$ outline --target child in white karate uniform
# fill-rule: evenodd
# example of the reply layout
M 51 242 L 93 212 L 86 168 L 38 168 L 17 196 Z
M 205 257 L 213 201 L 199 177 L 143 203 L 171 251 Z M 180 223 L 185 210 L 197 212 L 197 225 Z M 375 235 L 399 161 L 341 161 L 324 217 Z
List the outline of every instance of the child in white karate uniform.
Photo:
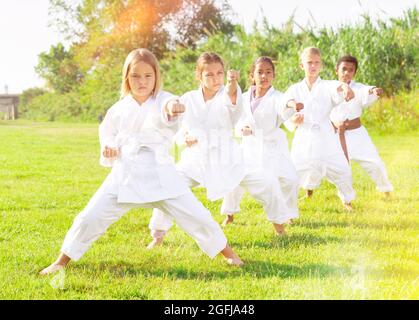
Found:
M 282 116 L 286 119 L 291 118 L 286 123 L 288 128 L 292 130 L 296 129 L 292 143 L 291 156 L 299 176 L 300 186 L 307 190 L 307 194 L 310 198 L 314 189 L 319 187 L 321 180 L 325 177 L 337 187 L 339 197 L 348 211 L 352 209 L 351 203 L 355 197 L 355 192 L 352 186 L 352 176 L 350 167 L 336 137 L 329 117 L 331 110 L 344 100 L 348 101 L 354 97 L 354 93 L 346 83 L 322 80 L 319 76 L 322 66 L 321 56 L 318 48 L 310 47 L 302 50 L 300 67 L 305 73 L 305 77 L 302 81 L 291 86 L 285 94 L 285 103 Z M 296 113 L 295 106 L 297 102 L 303 104 L 303 109 Z
M 275 67 L 270 57 L 260 57 L 253 63 L 250 73 L 252 85 L 249 91 L 243 94 L 244 113 L 236 127 L 238 134 L 242 139 L 241 147 L 243 151 L 248 174 L 259 174 L 263 173 L 275 177 L 280 188 L 280 215 L 273 217 L 272 222 L 282 225 L 276 227 L 278 233 L 284 233 L 283 224 L 298 217 L 297 199 L 298 187 L 298 177 L 288 151 L 288 142 L 285 134 L 280 127 L 284 120 L 281 115 L 283 103 L 283 94 L 272 87 L 272 83 L 275 77 Z M 226 225 L 233 222 L 233 214 L 240 210 L 240 201 L 244 191 L 243 187 L 238 187 L 224 198 L 221 211 L 227 216 L 222 225 Z
M 187 110 L 182 120 L 181 130 L 176 135 L 177 144 L 185 147 L 181 154 L 181 158 L 176 167 L 179 173 L 189 187 L 201 186 L 206 188 L 207 198 L 212 201 L 219 199 L 232 190 L 238 185 L 244 174 L 242 157 L 237 143 L 232 134 L 234 126 L 242 114 L 242 101 L 241 90 L 238 85 L 239 73 L 233 70 L 227 71 L 227 85 L 224 87 L 224 62 L 220 56 L 212 52 L 203 52 L 198 59 L 196 66 L 196 77 L 200 84 L 200 88 L 186 93 L 179 99 L 186 106 Z M 153 239 L 148 248 L 161 244 L 164 236 L 173 224 L 173 218 L 156 208 L 150 221 L 149 226 Z
M 174 163 L 168 152 L 173 135 L 178 129 L 179 117 L 185 110 L 184 105 L 180 104 L 175 96 L 160 90 L 160 74 L 158 62 L 155 56 L 146 49 L 135 49 L 127 56 L 123 69 L 121 90 L 123 98 L 109 109 L 99 129 L 99 134 L 102 152 L 100 161 L 102 165 L 113 167 L 111 172 L 86 207 L 75 219 L 64 240 L 60 254 L 56 261 L 39 273 L 43 275 L 55 272 L 65 267 L 70 260 L 77 261 L 106 230 L 110 225 L 120 219 L 124 213 L 133 208 L 157 208 L 174 218 L 178 225 L 193 238 L 201 249 L 212 259 L 220 252 L 226 257 L 228 264 L 241 265 L 242 261 L 230 248 L 220 226 L 213 219 L 209 211 L 196 199 L 175 169 Z
M 181 131 L 178 135 L 181 142 L 185 142 L 187 146 L 183 152 L 177 168 L 191 187 L 200 185 L 206 188 L 208 199 L 215 200 L 223 197 L 240 185 L 248 185 L 251 194 L 262 202 L 269 217 L 276 218 L 281 212 L 279 191 L 277 180 L 270 175 L 250 175 L 246 174 L 241 153 L 238 145 L 234 138 L 234 127 L 242 113 L 242 100 L 240 88 L 237 83 L 238 74 L 234 73 L 228 74 L 228 84 L 226 88 L 223 87 L 224 75 L 224 63 L 218 55 L 213 53 L 202 53 L 197 62 L 196 74 L 201 85 L 198 90 L 191 91 L 182 96 L 181 100 L 187 107 Z M 155 210 L 149 225 L 153 239 L 149 246 L 151 248 L 162 243 L 163 238 L 172 225 L 172 218 L 159 210 Z
M 361 123 L 360 118 L 364 109 L 377 100 L 378 96 L 382 94 L 383 90 L 377 87 L 369 86 L 353 81 L 357 71 L 358 65 L 357 59 L 352 56 L 348 55 L 340 58 L 337 63 L 336 70 L 339 81 L 347 83 L 355 93 L 355 98 L 347 102 L 343 102 L 332 110 L 330 117 L 332 121 L 337 129 L 337 136 L 348 160 L 357 162 L 370 176 L 375 183 L 378 191 L 385 193 L 388 196 L 393 189 L 393 187 L 389 180 L 385 166 L 376 149 L 366 129 Z

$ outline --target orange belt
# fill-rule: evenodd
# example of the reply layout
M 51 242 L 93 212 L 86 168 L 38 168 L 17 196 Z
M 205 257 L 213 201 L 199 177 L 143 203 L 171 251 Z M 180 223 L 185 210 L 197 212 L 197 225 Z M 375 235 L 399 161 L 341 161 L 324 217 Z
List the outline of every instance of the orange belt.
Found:
M 346 119 L 343 123 L 343 124 L 338 127 L 337 127 L 332 123 L 333 126 L 335 130 L 335 132 L 338 132 L 339 136 L 340 143 L 346 158 L 349 163 L 349 158 L 348 154 L 346 141 L 345 136 L 345 131 L 348 130 L 352 130 L 361 127 L 361 122 L 359 117 L 351 120 Z

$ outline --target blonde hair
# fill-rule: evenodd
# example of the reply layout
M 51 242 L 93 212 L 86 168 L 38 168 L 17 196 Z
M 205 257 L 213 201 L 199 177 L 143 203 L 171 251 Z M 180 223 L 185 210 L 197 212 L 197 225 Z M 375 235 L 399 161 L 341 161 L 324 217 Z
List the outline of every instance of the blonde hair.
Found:
M 310 55 L 319 55 L 317 56 L 321 57 L 321 53 L 319 49 L 316 47 L 307 47 L 305 48 L 304 48 L 300 55 L 300 61 L 302 64 L 304 58 Z
M 220 63 L 224 70 L 224 62 L 222 58 L 217 54 L 213 52 L 203 52 L 199 57 L 196 64 L 196 70 L 195 68 L 196 78 L 200 79 L 205 64 L 218 63 Z
M 155 84 L 153 90 L 153 96 L 156 96 L 161 87 L 161 75 L 160 70 L 159 63 L 157 59 L 154 54 L 147 49 L 143 48 L 139 48 L 130 52 L 126 58 L 124 64 L 122 73 L 121 94 L 121 99 L 131 93 L 131 89 L 129 85 L 128 77 L 132 65 L 141 61 L 150 65 L 153 69 L 155 73 L 155 77 L 156 79 Z

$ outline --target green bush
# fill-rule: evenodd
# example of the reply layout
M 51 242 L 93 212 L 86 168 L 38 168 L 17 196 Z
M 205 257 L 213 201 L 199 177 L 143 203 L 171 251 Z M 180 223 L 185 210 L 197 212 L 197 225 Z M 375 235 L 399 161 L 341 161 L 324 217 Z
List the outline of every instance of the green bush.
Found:
M 57 121 L 55 120 L 66 121 L 80 119 L 83 113 L 81 107 L 80 98 L 76 91 L 64 94 L 50 92 L 34 98 L 29 105 L 28 110 L 25 115 L 26 118 L 42 121 Z
M 414 131 L 419 129 L 419 98 L 416 92 L 413 91 L 409 93 L 401 92 L 397 96 L 385 97 L 380 99 L 364 112 L 362 119 L 365 126 L 369 129 L 371 128 L 378 132 L 385 133 L 409 131 Z
M 174 91 L 182 91 L 191 90 L 193 74 L 194 62 L 201 52 L 208 51 L 214 51 L 220 54 L 226 61 L 229 67 L 241 70 L 242 79 L 240 83 L 243 89 L 248 87 L 247 75 L 254 58 L 266 54 L 275 60 L 277 70 L 274 85 L 280 90 L 284 91 L 293 83 L 303 78 L 303 72 L 299 67 L 299 54 L 304 47 L 315 46 L 321 50 L 324 66 L 321 76 L 326 79 L 332 79 L 336 78 L 335 65 L 339 57 L 346 54 L 351 54 L 359 58 L 359 69 L 357 75 L 357 81 L 383 87 L 387 95 L 391 96 L 401 91 L 410 91 L 417 88 L 417 66 L 419 62 L 418 47 L 419 34 L 418 13 L 416 9 L 406 11 L 402 18 L 393 19 L 389 22 L 378 21 L 376 25 L 366 15 L 363 22 L 355 26 L 342 26 L 337 30 L 322 28 L 318 30 L 310 29 L 297 33 L 293 32 L 293 23 L 291 18 L 281 29 L 270 26 L 266 21 L 261 29 L 255 27 L 249 35 L 238 25 L 232 35 L 219 34 L 211 36 L 206 43 L 202 44 L 194 51 L 187 48 L 178 48 L 175 53 L 169 53 L 163 61 L 166 87 Z

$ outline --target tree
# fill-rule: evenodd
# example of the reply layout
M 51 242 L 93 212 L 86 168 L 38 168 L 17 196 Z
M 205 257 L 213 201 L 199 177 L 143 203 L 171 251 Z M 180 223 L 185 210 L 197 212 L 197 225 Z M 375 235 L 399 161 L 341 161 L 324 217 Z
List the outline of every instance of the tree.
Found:
M 39 60 L 38 64 L 35 68 L 36 72 L 44 79 L 47 81 L 48 87 L 60 93 L 70 92 L 73 87 L 81 82 L 83 75 L 74 61 L 71 50 L 67 51 L 61 42 L 54 46 L 52 46 L 49 52 L 44 52 L 39 55 Z
M 230 12 L 228 4 L 223 0 L 221 8 L 217 7 L 214 0 L 75 0 L 71 1 L 51 0 L 50 5 L 50 13 L 55 17 L 53 24 L 64 33 L 64 37 L 70 41 L 75 54 L 75 61 L 80 64 L 83 71 L 87 72 L 94 66 L 118 59 L 123 59 L 128 52 L 135 48 L 146 47 L 153 51 L 159 59 L 174 45 L 180 43 L 187 45 L 193 45 L 198 41 L 217 31 L 230 32 L 234 29 L 224 13 Z M 116 59 L 108 58 L 113 55 Z
M 175 43 L 190 48 L 195 48 L 201 39 L 201 41 L 216 33 L 222 33 L 230 36 L 234 30 L 234 25 L 226 17 L 233 15 L 231 6 L 225 1 L 221 1 L 221 6 L 219 7 L 216 5 L 214 0 L 189 0 L 184 2 L 182 11 L 174 17 L 174 23 L 176 28 Z
M 37 87 L 32 87 L 34 88 L 30 88 L 23 91 L 19 98 L 19 108 L 20 114 L 24 114 L 28 111 L 28 107 L 30 103 L 31 103 L 33 99 L 46 93 L 48 92 L 45 89 Z

